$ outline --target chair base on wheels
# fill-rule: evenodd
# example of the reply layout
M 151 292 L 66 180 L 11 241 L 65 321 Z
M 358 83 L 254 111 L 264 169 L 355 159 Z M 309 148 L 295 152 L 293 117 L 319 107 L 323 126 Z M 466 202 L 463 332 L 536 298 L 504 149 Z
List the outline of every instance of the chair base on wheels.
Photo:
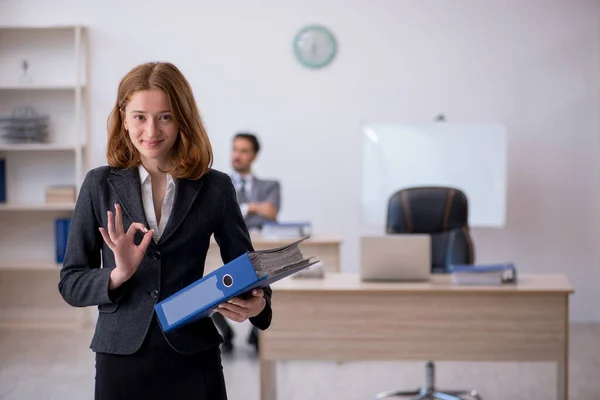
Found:
M 422 389 L 413 391 L 393 391 L 383 392 L 376 395 L 373 400 L 378 400 L 395 397 L 411 397 L 415 400 L 465 400 L 463 396 L 470 396 L 470 398 L 477 400 L 483 400 L 477 391 L 473 390 L 469 391 L 437 391 L 434 384 L 434 364 L 430 360 L 426 365 L 426 374 L 425 385 Z

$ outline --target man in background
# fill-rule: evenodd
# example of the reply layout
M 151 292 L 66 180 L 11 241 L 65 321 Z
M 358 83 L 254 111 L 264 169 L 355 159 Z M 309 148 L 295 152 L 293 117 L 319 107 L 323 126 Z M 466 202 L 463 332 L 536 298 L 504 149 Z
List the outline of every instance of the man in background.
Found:
M 251 133 L 239 133 L 234 136 L 231 158 L 232 167 L 234 171 L 232 174 L 232 180 L 235 187 L 238 201 L 246 222 L 248 229 L 260 229 L 265 222 L 271 222 L 276 221 L 280 206 L 280 185 L 278 181 L 274 180 L 265 180 L 257 178 L 252 172 L 252 166 L 260 150 L 260 145 L 256 136 Z
M 237 200 L 249 230 L 260 230 L 265 222 L 272 222 L 277 220 L 281 199 L 279 182 L 275 180 L 264 180 L 257 177 L 252 173 L 252 165 L 256 159 L 260 150 L 260 144 L 255 134 L 243 132 L 234 135 L 231 157 L 231 163 L 233 170 L 231 177 L 236 191 Z M 223 350 L 228 353 L 233 350 L 233 331 L 224 317 L 220 313 L 213 314 L 213 319 L 221 331 L 224 338 Z M 258 350 L 258 332 L 253 326 L 248 341 Z

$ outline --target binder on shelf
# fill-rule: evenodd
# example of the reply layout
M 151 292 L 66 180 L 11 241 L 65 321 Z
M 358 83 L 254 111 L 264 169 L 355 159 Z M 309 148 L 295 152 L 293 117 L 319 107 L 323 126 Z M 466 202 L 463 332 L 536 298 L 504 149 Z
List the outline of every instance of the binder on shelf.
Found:
M 5 159 L 0 159 L 0 203 L 5 203 L 6 201 L 6 163 Z
M 71 218 L 60 218 L 55 220 L 55 241 L 56 261 L 58 264 L 62 264 L 64 260 L 66 250 L 68 235 L 70 227 Z
M 513 283 L 517 282 L 517 274 L 516 269 L 513 263 L 503 263 L 499 264 L 475 265 L 450 265 L 449 270 L 453 283 L 461 285 L 499 285 Z
M 264 287 L 304 269 L 318 262 L 315 258 L 304 258 L 297 244 L 308 238 L 306 237 L 279 248 L 247 252 L 165 299 L 155 304 L 155 310 L 163 331 L 167 332 L 213 314 L 215 308 L 221 303 L 225 302 L 234 297 L 244 296 L 255 288 Z

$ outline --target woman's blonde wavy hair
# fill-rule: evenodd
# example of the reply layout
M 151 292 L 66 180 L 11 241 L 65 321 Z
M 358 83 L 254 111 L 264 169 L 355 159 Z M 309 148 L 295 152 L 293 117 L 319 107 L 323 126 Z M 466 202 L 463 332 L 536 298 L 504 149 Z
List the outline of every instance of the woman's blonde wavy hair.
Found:
M 173 163 L 171 169 L 167 171 L 175 178 L 198 179 L 208 172 L 212 166 L 213 158 L 212 147 L 202 121 L 189 83 L 177 67 L 170 63 L 160 62 L 152 62 L 139 65 L 132 69 L 121 81 L 119 85 L 117 99 L 108 119 L 108 135 L 107 156 L 108 164 L 113 167 L 126 168 L 137 167 L 140 163 L 140 157 L 124 126 L 121 113 L 125 111 L 127 104 L 136 92 L 155 89 L 162 90 L 168 96 L 173 119 L 178 124 L 180 131 L 173 150 Z

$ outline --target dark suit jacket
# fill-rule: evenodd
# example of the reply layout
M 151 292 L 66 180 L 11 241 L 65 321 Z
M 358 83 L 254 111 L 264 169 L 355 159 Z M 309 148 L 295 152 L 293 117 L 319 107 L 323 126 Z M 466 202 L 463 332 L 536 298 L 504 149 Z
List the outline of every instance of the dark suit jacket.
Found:
M 64 263 L 60 274 L 59 291 L 66 302 L 75 307 L 98 306 L 99 315 L 91 346 L 93 351 L 117 354 L 132 354 L 140 347 L 155 315 L 153 305 L 202 277 L 211 235 L 214 235 L 225 263 L 253 249 L 250 238 L 235 196 L 235 190 L 229 176 L 214 169 L 197 181 L 181 179 L 176 181 L 174 204 L 168 223 L 158 243 L 152 241 L 136 273 L 125 284 L 113 291 L 108 291 L 110 271 L 115 267 L 114 254 L 104 243 L 98 228 L 102 226 L 107 230 L 107 210 L 114 210 L 114 202 L 122 206 L 125 232 L 133 221 L 147 224 L 142 203 L 140 182 L 138 170 L 100 167 L 87 173 L 79 194 L 71 225 Z M 189 354 L 219 345 L 222 340 L 210 317 L 198 321 L 165 334 L 167 341 L 177 352 Z M 267 305 L 261 314 L 249 320 L 260 329 L 269 328 L 272 315 L 270 303 L 271 288 L 265 287 Z M 136 245 L 141 242 L 141 233 L 136 234 Z

